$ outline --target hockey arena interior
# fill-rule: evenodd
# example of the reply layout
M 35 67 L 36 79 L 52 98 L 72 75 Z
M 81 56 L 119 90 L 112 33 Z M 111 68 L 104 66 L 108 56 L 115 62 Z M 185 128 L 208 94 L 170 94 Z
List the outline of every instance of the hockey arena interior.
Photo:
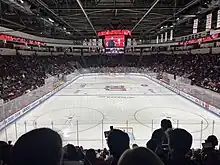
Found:
M 220 165 L 220 8 L 220 0 L 0 0 L 0 164 L 5 165 Z

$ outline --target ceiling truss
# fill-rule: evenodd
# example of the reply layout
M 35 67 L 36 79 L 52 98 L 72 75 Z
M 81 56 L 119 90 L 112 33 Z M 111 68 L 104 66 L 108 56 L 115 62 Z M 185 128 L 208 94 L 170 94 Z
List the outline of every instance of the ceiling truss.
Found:
M 0 13 L 0 26 L 4 26 L 15 29 L 20 29 L 25 32 L 31 33 L 35 35 L 57 38 L 68 39 L 80 39 L 97 38 L 97 34 L 99 31 L 115 29 L 124 29 L 131 30 L 133 38 L 148 39 L 156 36 L 162 26 L 169 27 L 176 23 L 176 18 L 183 18 L 185 14 L 194 14 L 198 11 L 199 1 L 201 0 L 33 0 L 29 1 L 33 15 L 28 15 L 16 9 L 11 9 L 9 5 L 4 3 L 0 3 L 1 12 Z M 182 27 L 190 31 L 192 26 L 192 21 L 188 21 L 186 26 Z M 179 35 L 182 35 L 181 30 L 178 30 Z

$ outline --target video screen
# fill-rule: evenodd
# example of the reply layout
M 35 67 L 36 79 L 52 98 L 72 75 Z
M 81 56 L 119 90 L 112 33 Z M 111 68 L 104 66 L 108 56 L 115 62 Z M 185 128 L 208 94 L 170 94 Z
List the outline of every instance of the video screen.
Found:
M 105 36 L 104 42 L 105 48 L 124 48 L 125 46 L 125 39 L 124 35 L 112 35 L 108 36 Z

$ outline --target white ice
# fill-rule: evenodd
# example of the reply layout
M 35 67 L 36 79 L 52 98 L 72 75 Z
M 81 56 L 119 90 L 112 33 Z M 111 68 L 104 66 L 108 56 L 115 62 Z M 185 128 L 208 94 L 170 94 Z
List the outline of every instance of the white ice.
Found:
M 124 129 L 130 133 L 132 131 L 135 138 L 132 142 L 144 146 L 151 136 L 153 130 L 159 128 L 161 119 L 166 118 L 172 120 L 174 128 L 179 127 L 188 130 L 194 137 L 193 147 L 198 148 L 207 136 L 214 133 L 220 138 L 220 126 L 219 117 L 211 113 L 156 83 L 144 77 L 138 76 L 85 76 L 79 78 L 43 103 L 21 118 L 16 121 L 0 132 L 0 138 L 3 140 L 11 140 L 15 142 L 17 138 L 26 132 L 35 128 L 44 127 L 49 127 L 59 132 L 63 139 L 63 144 L 70 143 L 76 145 L 80 145 L 86 148 L 99 148 L 106 147 L 106 143 L 103 132 L 110 129 L 108 127 L 112 125 L 117 128 Z M 123 85 L 127 91 L 106 91 L 105 86 L 119 86 Z

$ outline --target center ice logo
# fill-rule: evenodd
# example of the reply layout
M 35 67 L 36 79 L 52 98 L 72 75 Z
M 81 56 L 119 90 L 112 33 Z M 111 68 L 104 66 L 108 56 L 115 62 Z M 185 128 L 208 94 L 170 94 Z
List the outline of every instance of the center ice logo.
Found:
M 122 85 L 118 86 L 106 86 L 104 89 L 108 91 L 126 91 L 126 88 Z

